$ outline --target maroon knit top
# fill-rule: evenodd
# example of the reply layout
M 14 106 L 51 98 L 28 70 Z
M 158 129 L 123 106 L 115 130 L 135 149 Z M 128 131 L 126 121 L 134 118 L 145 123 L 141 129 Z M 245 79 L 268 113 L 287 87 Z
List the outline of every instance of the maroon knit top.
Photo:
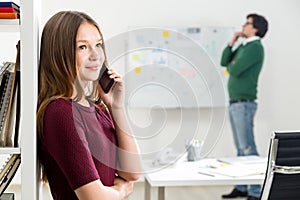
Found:
M 111 118 L 108 112 L 97 108 L 93 106 L 89 107 L 85 107 L 77 103 L 63 99 L 57 99 L 49 104 L 46 109 L 44 117 L 43 129 L 44 131 L 42 141 L 39 142 L 39 150 L 40 158 L 45 168 L 50 188 L 52 195 L 55 200 L 69 200 L 78 199 L 75 194 L 74 190 L 92 181 L 99 179 L 105 186 L 112 186 L 115 178 L 116 156 L 116 140 L 115 129 Z

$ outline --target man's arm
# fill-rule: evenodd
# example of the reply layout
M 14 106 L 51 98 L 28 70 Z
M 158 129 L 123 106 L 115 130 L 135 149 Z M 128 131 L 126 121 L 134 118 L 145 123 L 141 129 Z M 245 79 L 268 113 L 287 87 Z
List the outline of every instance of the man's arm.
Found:
M 249 68 L 257 63 L 262 61 L 263 57 L 263 49 L 257 44 L 248 44 L 243 51 L 238 54 L 233 61 L 227 67 L 228 70 L 231 76 L 235 76 L 236 77 L 240 76 L 243 72 L 247 71 Z

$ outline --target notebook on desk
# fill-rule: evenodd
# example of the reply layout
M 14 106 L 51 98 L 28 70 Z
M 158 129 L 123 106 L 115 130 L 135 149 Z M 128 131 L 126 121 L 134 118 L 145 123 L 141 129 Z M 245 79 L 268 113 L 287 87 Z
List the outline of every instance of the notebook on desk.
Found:
M 267 158 L 262 157 L 258 156 L 250 155 L 252 156 L 243 156 L 231 157 L 227 157 L 219 158 L 217 159 L 220 163 L 221 162 L 229 164 L 252 164 L 261 163 L 265 163 L 267 162 Z
M 220 165 L 216 167 L 209 170 L 211 172 L 217 174 L 233 177 L 240 177 L 247 176 L 264 174 L 266 170 L 267 164 L 267 159 L 263 157 L 255 156 L 241 156 L 237 157 L 227 157 L 216 159 L 220 163 L 225 163 L 224 165 Z
M 247 176 L 259 175 L 264 173 L 265 171 L 258 168 L 258 169 L 249 168 L 241 166 L 233 165 L 229 165 L 231 164 L 224 166 L 223 166 L 216 168 L 209 169 L 209 172 L 215 174 L 216 174 L 233 177 L 235 178 Z

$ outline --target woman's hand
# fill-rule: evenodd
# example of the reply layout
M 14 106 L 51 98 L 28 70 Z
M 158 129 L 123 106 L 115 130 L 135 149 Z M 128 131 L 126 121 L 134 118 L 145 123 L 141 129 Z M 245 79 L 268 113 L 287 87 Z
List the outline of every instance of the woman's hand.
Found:
M 101 89 L 101 98 L 105 104 L 106 105 L 107 105 L 110 110 L 112 109 L 119 108 L 123 108 L 123 104 L 124 88 L 123 83 L 122 76 L 116 72 L 117 71 L 111 69 L 106 73 L 108 73 L 110 78 L 113 79 L 115 83 L 107 94 L 103 92 L 102 88 L 99 86 Z
M 106 200 L 122 200 L 131 194 L 133 190 L 133 183 L 125 180 L 121 178 L 117 177 L 116 179 L 115 177 L 114 185 L 110 187 L 106 186 L 105 187 L 99 179 L 86 184 L 76 189 L 75 192 L 79 200 L 97 200 L 101 199 Z
M 121 199 L 123 199 L 130 195 L 133 191 L 133 182 L 124 180 L 124 179 L 117 177 L 116 177 L 114 182 L 114 186 L 111 187 L 115 189 L 116 189 L 120 194 Z

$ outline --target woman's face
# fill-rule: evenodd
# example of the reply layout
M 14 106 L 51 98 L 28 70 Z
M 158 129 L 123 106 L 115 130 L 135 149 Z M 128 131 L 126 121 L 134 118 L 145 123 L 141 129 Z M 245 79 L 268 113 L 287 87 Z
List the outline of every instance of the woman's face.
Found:
M 88 23 L 84 23 L 80 25 L 80 26 L 77 32 L 76 43 L 76 66 L 79 72 L 79 79 L 84 82 L 89 81 L 94 81 L 98 78 L 100 71 L 102 65 L 105 59 L 104 52 L 102 46 L 103 40 L 98 30 L 94 25 Z

